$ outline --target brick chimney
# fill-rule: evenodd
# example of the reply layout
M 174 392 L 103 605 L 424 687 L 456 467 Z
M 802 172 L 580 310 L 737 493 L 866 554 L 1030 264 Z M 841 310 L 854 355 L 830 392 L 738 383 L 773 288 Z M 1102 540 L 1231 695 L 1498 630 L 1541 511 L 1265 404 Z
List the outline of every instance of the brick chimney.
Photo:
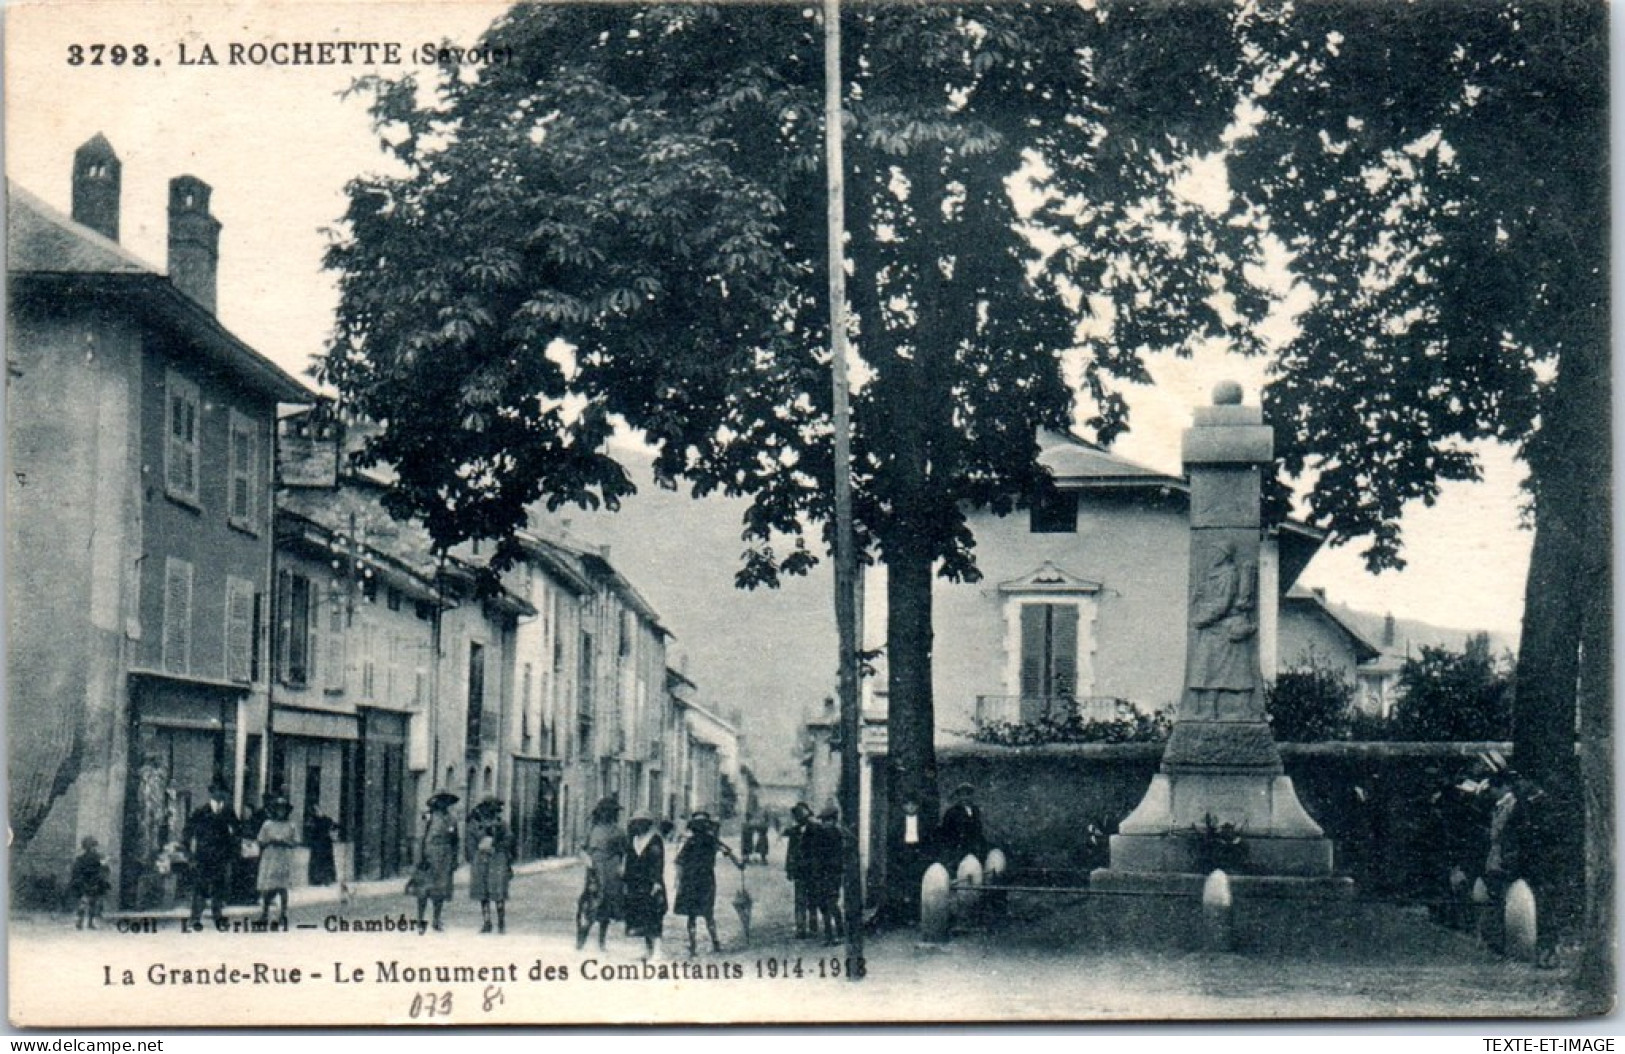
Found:
M 1390 613 L 1385 615 L 1383 627 L 1382 640 L 1382 645 L 1387 648 L 1393 647 L 1396 639 L 1396 621 L 1394 616 Z
M 121 163 L 108 140 L 99 132 L 76 150 L 73 162 L 71 215 L 74 220 L 114 241 L 119 239 L 121 180 Z
M 211 313 L 215 313 L 219 234 L 221 225 L 209 212 L 211 187 L 190 174 L 171 179 L 168 212 L 168 256 L 169 276 L 172 283 Z

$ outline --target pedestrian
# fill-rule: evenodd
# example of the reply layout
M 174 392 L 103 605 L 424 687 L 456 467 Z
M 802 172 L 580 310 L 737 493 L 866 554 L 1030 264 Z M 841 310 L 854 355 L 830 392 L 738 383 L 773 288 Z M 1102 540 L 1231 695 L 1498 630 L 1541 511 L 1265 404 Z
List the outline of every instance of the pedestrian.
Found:
M 806 802 L 798 802 L 792 807 L 790 821 L 784 832 L 786 843 L 786 875 L 793 888 L 795 938 L 802 939 L 816 935 L 816 924 L 809 926 L 810 916 L 805 845 L 806 835 L 812 824 L 812 809 Z
M 839 810 L 831 803 L 821 811 L 818 821 L 810 826 L 803 840 L 802 849 L 806 862 L 811 935 L 815 938 L 821 921 L 825 945 L 836 945 L 845 934 L 840 902 L 842 881 L 844 875 L 845 833 L 839 822 Z
M 970 783 L 960 783 L 952 793 L 952 803 L 944 812 L 938 827 L 936 839 L 940 847 L 940 858 L 951 876 L 956 874 L 959 865 L 966 856 L 975 856 L 980 863 L 987 850 L 981 811 L 974 801 L 975 789 Z
M 273 899 L 279 903 L 279 924 L 285 925 L 287 921 L 288 893 L 296 873 L 296 848 L 299 843 L 299 832 L 290 820 L 291 804 L 278 796 L 266 804 L 264 809 L 266 818 L 256 832 L 255 841 L 259 848 L 256 888 L 262 907 L 259 920 L 267 924 Z
M 337 829 L 337 823 L 322 812 L 319 801 L 312 801 L 307 807 L 304 823 L 306 844 L 309 848 L 308 880 L 310 885 L 318 887 L 333 884 L 337 879 L 333 844 Z
M 623 874 L 626 928 L 628 936 L 640 936 L 644 938 L 647 958 L 658 958 L 663 930 L 663 920 L 668 908 L 665 880 L 664 842 L 656 830 L 653 818 L 648 812 L 639 810 L 633 817 L 628 826 L 629 843 Z
M 596 922 L 599 928 L 598 947 L 604 949 L 609 923 L 622 917 L 624 894 L 622 871 L 627 850 L 627 837 L 618 824 L 622 806 L 613 795 L 599 800 L 591 814 L 591 824 L 585 845 L 588 867 L 581 908 L 578 912 L 578 948 L 584 945 L 592 924 Z
M 68 888 L 69 895 L 76 899 L 76 929 L 94 929 L 101 915 L 103 899 L 110 889 L 110 871 L 99 850 L 99 844 L 96 838 L 88 836 L 81 841 L 81 852 L 72 863 Z
M 245 802 L 245 808 L 240 811 L 240 833 L 238 858 L 233 873 L 231 902 L 252 905 L 259 903 L 257 877 L 260 849 L 256 836 L 267 818 L 264 803 Z
M 676 858 L 677 883 L 676 914 L 686 916 L 689 956 L 696 956 L 696 920 L 704 917 L 714 953 L 722 951 L 714 915 L 716 892 L 715 864 L 718 852 L 722 853 L 742 872 L 746 866 L 719 838 L 716 824 L 707 812 L 700 811 L 693 814 L 688 825 L 688 834 Z
M 461 845 L 460 827 L 450 808 L 461 800 L 458 796 L 446 791 L 438 791 L 429 798 L 422 826 L 419 848 L 420 872 L 416 886 L 417 922 L 421 933 L 425 927 L 425 909 L 431 902 L 433 906 L 432 926 L 435 931 L 443 930 L 443 908 L 453 889 L 453 880 Z
M 921 814 L 919 802 L 911 797 L 903 803 L 903 823 L 897 850 L 896 866 L 900 891 L 896 898 L 887 898 L 892 906 L 888 913 L 888 921 L 904 927 L 917 925 L 919 917 L 921 883 L 932 852 L 932 838 L 927 819 Z
M 494 901 L 496 912 L 496 932 L 505 934 L 505 908 L 512 871 L 512 837 L 502 816 L 503 802 L 489 796 L 474 807 L 469 816 L 469 853 L 471 864 L 470 897 L 480 903 L 482 918 L 481 933 L 492 933 L 492 905 Z
M 767 821 L 759 816 L 755 829 L 756 837 L 755 851 L 763 865 L 767 864 L 770 850 L 769 831 Z
M 209 788 L 207 803 L 191 814 L 183 830 L 183 838 L 192 866 L 193 895 L 189 920 L 194 927 L 199 926 L 205 901 L 209 904 L 212 919 L 219 925 L 224 919 L 224 904 L 229 888 L 230 870 L 240 851 L 238 820 L 228 803 L 230 791 L 216 780 Z

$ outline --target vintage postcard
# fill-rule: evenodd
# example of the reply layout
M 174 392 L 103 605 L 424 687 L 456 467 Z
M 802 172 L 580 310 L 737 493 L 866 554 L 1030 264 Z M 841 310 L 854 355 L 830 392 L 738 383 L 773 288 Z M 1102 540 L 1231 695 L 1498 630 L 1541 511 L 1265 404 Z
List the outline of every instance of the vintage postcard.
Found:
M 9 815 L 8 1019 L 16 1029 L 1523 1018 L 1580 1049 L 1614 1004 L 1608 6 L 1598 0 L 883 3 L 569 3 L 69 0 L 6 5 L 6 725 Z

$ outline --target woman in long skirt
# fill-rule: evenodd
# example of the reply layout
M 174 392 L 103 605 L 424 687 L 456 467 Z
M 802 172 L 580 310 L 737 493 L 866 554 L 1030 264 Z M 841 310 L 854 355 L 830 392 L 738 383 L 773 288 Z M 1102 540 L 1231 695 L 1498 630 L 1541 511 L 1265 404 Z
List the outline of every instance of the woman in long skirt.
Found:
M 663 920 L 668 908 L 664 876 L 664 843 L 655 829 L 652 815 L 640 810 L 629 824 L 630 843 L 624 871 L 625 913 L 628 935 L 644 937 L 647 955 L 651 958 L 658 956 L 663 929 Z
M 694 812 L 688 826 L 688 835 L 676 858 L 678 891 L 674 913 L 687 916 L 687 937 L 690 957 L 696 955 L 696 919 L 704 917 L 714 952 L 722 952 L 714 916 L 716 892 L 715 864 L 717 853 L 722 853 L 742 871 L 746 867 L 717 835 L 717 827 L 707 812 Z
M 421 931 L 425 920 L 425 908 L 431 901 L 433 905 L 433 928 L 437 931 L 443 930 L 442 917 L 444 903 L 451 896 L 454 872 L 459 858 L 461 843 L 460 828 L 449 808 L 460 800 L 457 795 L 442 791 L 430 797 L 420 842 L 420 859 L 423 863 L 421 881 L 416 888 L 417 920 Z
M 627 849 L 627 837 L 619 826 L 620 804 L 614 797 L 605 797 L 593 809 L 585 847 L 588 863 L 586 883 L 578 916 L 585 912 L 585 918 L 578 918 L 577 947 L 585 945 L 592 924 L 596 922 L 599 928 L 598 947 L 604 949 L 609 922 L 622 917 L 623 899 L 622 873 Z
M 496 908 L 496 932 L 505 933 L 505 907 L 512 871 L 511 835 L 502 817 L 503 802 L 495 798 L 485 798 L 471 812 L 469 818 L 469 845 L 471 862 L 470 897 L 480 903 L 483 923 L 481 933 L 492 933 L 492 901 Z

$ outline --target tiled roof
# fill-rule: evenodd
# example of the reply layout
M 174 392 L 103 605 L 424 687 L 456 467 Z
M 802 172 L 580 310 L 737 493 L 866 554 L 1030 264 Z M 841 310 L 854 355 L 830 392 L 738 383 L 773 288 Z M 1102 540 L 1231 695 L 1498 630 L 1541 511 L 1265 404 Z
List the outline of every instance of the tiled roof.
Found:
M 226 329 L 216 316 L 174 285 L 162 273 L 111 240 L 49 206 L 37 196 L 7 180 L 7 274 L 49 291 L 47 296 L 57 296 L 64 287 L 84 294 L 129 297 L 128 303 L 143 317 L 187 335 L 198 349 L 249 384 L 283 402 L 305 402 L 314 396 L 304 384 Z M 11 286 L 14 301 L 23 282 Z
M 8 271 L 71 274 L 160 274 L 157 270 L 129 252 L 120 245 L 54 209 L 32 193 L 8 181 L 7 200 Z
M 1057 480 L 1142 482 L 1185 489 L 1185 481 L 1131 461 L 1076 436 L 1046 431 L 1039 434 L 1040 462 L 1048 467 Z

